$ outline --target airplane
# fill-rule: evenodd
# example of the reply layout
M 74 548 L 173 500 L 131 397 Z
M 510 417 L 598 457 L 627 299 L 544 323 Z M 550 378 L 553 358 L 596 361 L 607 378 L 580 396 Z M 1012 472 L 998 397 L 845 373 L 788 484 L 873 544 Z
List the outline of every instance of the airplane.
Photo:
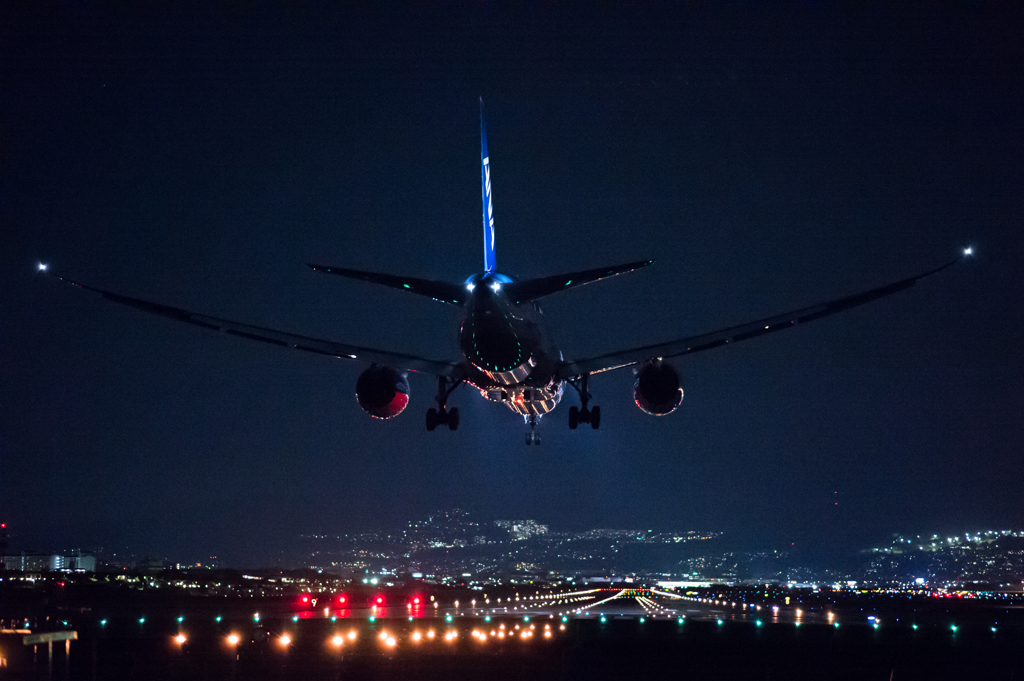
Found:
M 600 406 L 591 406 L 590 380 L 593 375 L 633 366 L 635 404 L 649 415 L 664 416 L 678 409 L 684 397 L 679 371 L 668 360 L 740 342 L 804 324 L 900 292 L 972 255 L 971 249 L 946 264 L 908 278 L 823 303 L 715 331 L 581 359 L 566 360 L 546 330 L 539 301 L 552 294 L 650 266 L 652 259 L 533 279 L 516 280 L 497 270 L 490 164 L 482 98 L 480 104 L 481 162 L 484 269 L 456 283 L 307 263 L 315 271 L 391 287 L 465 309 L 458 336 L 462 359 L 445 361 L 316 338 L 245 324 L 123 295 L 77 282 L 56 274 L 41 263 L 38 269 L 64 282 L 99 294 L 109 301 L 227 335 L 332 358 L 347 359 L 369 364 L 356 381 L 356 401 L 370 417 L 389 420 L 405 411 L 410 396 L 409 371 L 437 377 L 436 406 L 426 411 L 426 430 L 433 431 L 441 425 L 457 431 L 460 421 L 458 407 L 447 408 L 452 391 L 465 383 L 477 389 L 484 399 L 502 403 L 525 419 L 527 445 L 541 443 L 536 428 L 542 416 L 557 408 L 568 385 L 578 394 L 580 405 L 568 408 L 569 429 L 588 423 L 595 430 L 602 424 Z

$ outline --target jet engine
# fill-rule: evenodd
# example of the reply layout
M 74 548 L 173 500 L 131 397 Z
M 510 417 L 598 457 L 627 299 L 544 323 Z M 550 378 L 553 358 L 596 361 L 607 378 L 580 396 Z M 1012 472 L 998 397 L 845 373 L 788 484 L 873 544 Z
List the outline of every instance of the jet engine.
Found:
M 409 398 L 409 384 L 406 375 L 390 367 L 382 366 L 371 366 L 358 377 L 356 385 L 356 397 L 361 408 L 374 418 L 387 419 L 397 416 L 406 408 Z
M 660 360 L 652 360 L 645 363 L 635 370 L 637 376 L 634 386 L 634 398 L 638 407 L 647 414 L 661 416 L 672 412 L 681 404 L 683 397 L 683 391 L 680 384 L 680 378 L 676 369 L 669 364 Z

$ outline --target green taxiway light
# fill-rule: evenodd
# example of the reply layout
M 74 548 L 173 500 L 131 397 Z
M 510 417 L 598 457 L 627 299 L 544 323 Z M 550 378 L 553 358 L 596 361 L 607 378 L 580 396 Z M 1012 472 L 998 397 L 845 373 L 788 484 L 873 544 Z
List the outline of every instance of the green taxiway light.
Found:
M 368 621 L 372 623 L 375 622 L 376 618 L 375 616 L 370 616 Z
M 491 617 L 488 615 L 484 618 L 486 622 L 490 622 L 491 621 Z
M 606 617 L 603 615 L 600 616 L 600 620 L 602 623 L 606 622 Z
M 956 632 L 958 628 L 957 625 L 953 624 L 952 624 L 950 628 L 951 628 L 951 631 L 955 633 Z
M 756 620 L 756 626 L 758 626 L 758 627 L 762 626 L 762 621 L 760 620 Z
M 139 618 L 138 622 L 139 622 L 140 626 L 142 624 L 144 624 L 145 620 L 144 616 L 143 618 Z
M 682 617 L 680 617 L 677 619 L 677 623 L 679 624 L 683 624 L 684 620 Z
M 184 618 L 183 616 L 179 616 L 177 619 L 178 622 L 181 623 L 183 622 Z
M 997 628 L 995 626 L 990 627 L 990 629 L 994 634 L 997 630 Z
M 563 623 L 568 621 L 568 617 L 567 616 L 563 616 L 561 619 L 561 620 Z
M 222 621 L 222 617 L 221 616 L 217 616 L 215 619 L 216 622 L 220 622 Z
M 918 629 L 918 625 L 917 624 L 913 624 L 912 627 L 913 630 L 917 630 Z
M 293 623 L 294 622 L 298 622 L 299 618 L 298 615 L 294 615 L 292 618 Z
M 104 619 L 100 621 L 100 625 L 103 626 L 104 626 L 107 624 L 107 620 L 105 619 Z
M 446 622 L 451 622 L 452 620 L 452 616 L 451 614 L 447 614 L 445 620 L 446 618 Z

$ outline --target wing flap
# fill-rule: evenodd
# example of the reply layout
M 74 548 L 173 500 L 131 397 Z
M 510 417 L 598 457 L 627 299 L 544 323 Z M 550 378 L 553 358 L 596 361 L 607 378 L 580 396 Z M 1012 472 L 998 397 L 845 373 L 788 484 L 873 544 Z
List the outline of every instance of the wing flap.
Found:
M 555 372 L 559 379 L 571 378 L 588 373 L 598 373 L 633 365 L 655 358 L 669 358 L 711 349 L 776 332 L 847 310 L 912 287 L 921 280 L 948 268 L 962 260 L 962 257 L 918 275 L 866 291 L 787 313 L 723 329 L 709 333 L 603 355 L 583 360 L 562 363 Z
M 433 360 L 412 355 L 368 348 L 295 334 L 205 315 L 179 308 L 119 294 L 79 283 L 51 273 L 46 273 L 67 284 L 97 293 L 107 300 L 128 306 L 144 312 L 244 339 L 257 341 L 284 348 L 290 348 L 332 357 L 386 365 L 398 369 L 432 374 L 458 380 L 464 376 L 464 370 L 460 364 Z

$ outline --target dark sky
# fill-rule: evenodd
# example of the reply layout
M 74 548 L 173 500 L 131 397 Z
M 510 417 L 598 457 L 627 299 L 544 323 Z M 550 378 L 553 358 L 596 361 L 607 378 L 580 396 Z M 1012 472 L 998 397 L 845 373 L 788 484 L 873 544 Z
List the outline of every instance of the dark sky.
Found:
M 183 560 L 218 554 L 235 566 L 272 562 L 297 533 L 358 531 L 457 506 L 491 517 L 531 517 L 563 530 L 597 526 L 720 530 L 747 542 L 829 549 L 865 546 L 895 533 L 1024 526 L 1023 393 L 1024 24 L 1021 7 L 895 10 L 816 3 L 563 11 L 537 6 L 513 11 L 482 3 L 427 9 L 382 4 L 364 13 L 251 8 L 247 2 L 162 10 L 108 8 L 81 3 L 56 11 L 0 9 L 0 512 L 24 548 L 116 547 Z M 458 281 L 482 268 L 477 97 L 487 105 L 499 270 L 514 276 L 539 276 L 652 257 L 655 267 L 549 298 L 546 314 L 566 357 L 581 357 L 712 330 L 880 285 L 948 261 L 970 243 L 978 257 L 895 297 L 788 332 L 682 359 L 685 403 L 671 416 L 651 419 L 633 405 L 629 370 L 599 376 L 591 387 L 604 414 L 601 431 L 566 427 L 572 393 L 542 424 L 542 447 L 524 447 L 522 419 L 462 387 L 452 398 L 463 417 L 458 433 L 423 431 L 435 381 L 413 374 L 410 409 L 389 423 L 368 418 L 353 399 L 361 367 L 211 334 L 105 302 L 35 273 L 37 261 L 93 285 L 231 319 L 442 359 L 457 359 L 458 310 L 416 296 L 310 272 L 309 261 Z

